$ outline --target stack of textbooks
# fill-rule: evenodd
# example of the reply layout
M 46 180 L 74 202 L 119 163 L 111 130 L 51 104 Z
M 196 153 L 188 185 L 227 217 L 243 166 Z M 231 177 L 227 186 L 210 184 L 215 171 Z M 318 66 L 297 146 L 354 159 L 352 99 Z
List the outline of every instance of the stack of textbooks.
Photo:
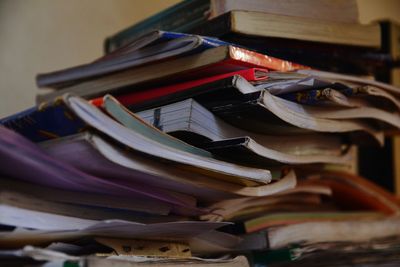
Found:
M 400 128 L 400 88 L 376 81 L 369 77 L 346 75 L 310 67 L 274 42 L 261 50 L 246 44 L 246 40 L 263 44 L 269 38 L 296 38 L 295 45 L 304 44 L 303 57 L 317 41 L 326 49 L 348 53 L 342 42 L 363 54 L 356 46 L 377 46 L 376 26 L 364 26 L 350 21 L 353 1 L 337 1 L 337 5 L 347 5 L 349 13 L 329 10 L 343 17 L 344 22 L 322 22 L 305 37 L 299 29 L 322 19 L 318 17 L 301 18 L 258 12 L 274 10 L 274 1 L 252 1 L 243 8 L 238 1 L 196 1 L 183 2 L 106 40 L 107 54 L 90 63 L 36 76 L 39 88 L 52 88 L 51 92 L 38 94 L 36 107 L 0 120 L 0 185 L 0 260 L 11 266 L 41 266 L 46 263 L 55 266 L 184 266 L 190 264 L 198 266 L 324 266 L 391 264 L 400 264 L 400 203 L 392 194 L 354 173 L 356 162 L 355 146 L 383 146 L 385 132 L 397 132 Z M 182 12 L 189 5 L 193 5 L 183 20 L 173 19 L 178 24 L 165 31 L 163 17 Z M 324 32 L 324 23 L 343 26 L 354 38 Z M 232 21 L 218 38 L 193 34 L 198 28 L 213 35 L 227 19 Z M 292 30 L 278 30 L 280 23 L 296 24 L 297 20 L 305 22 Z M 316 8 L 331 9 L 330 1 L 315 1 Z M 213 19 L 195 15 L 203 9 L 211 12 Z M 275 4 L 275 8 L 290 11 L 290 5 L 283 8 Z M 373 32 L 368 36 L 355 30 Z M 246 11 L 227 11 L 249 7 Z M 277 50 L 285 57 L 277 57 Z M 336 54 L 328 62 L 335 62 Z

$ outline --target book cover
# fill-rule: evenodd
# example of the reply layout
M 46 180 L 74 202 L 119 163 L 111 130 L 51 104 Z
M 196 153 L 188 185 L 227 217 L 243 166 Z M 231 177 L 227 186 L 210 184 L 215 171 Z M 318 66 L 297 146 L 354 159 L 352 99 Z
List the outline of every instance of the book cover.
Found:
M 162 62 L 132 68 L 119 72 L 91 79 L 45 94 L 41 94 L 37 96 L 37 102 L 49 101 L 66 93 L 73 93 L 86 98 L 91 98 L 109 93 L 116 93 L 126 90 L 129 86 L 129 91 L 151 87 L 169 85 L 181 82 L 188 81 L 250 68 L 262 68 L 270 70 L 287 71 L 301 69 L 307 69 L 307 67 L 287 61 L 265 55 L 234 46 L 221 46 L 212 49 L 208 49 L 200 53 Z

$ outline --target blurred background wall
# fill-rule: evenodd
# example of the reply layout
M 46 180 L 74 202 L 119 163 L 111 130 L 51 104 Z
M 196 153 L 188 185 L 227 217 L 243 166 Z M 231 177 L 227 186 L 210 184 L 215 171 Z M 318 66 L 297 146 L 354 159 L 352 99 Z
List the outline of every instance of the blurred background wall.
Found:
M 142 19 L 178 2 L 178 0 L 153 0 L 147 1 L 135 0 L 32 0 L 0 0 L 0 118 L 29 107 L 33 105 L 37 89 L 35 83 L 35 75 L 40 72 L 46 72 L 88 62 L 100 56 L 103 52 L 103 40 L 108 36 Z M 358 0 L 361 23 L 367 23 L 376 19 L 390 18 L 400 23 L 400 0 Z

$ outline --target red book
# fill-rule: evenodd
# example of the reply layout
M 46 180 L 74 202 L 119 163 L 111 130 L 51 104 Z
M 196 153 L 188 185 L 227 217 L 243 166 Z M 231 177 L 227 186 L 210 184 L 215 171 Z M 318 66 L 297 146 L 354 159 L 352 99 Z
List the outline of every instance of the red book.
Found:
M 267 74 L 268 70 L 264 69 L 256 68 L 247 69 L 211 76 L 204 78 L 161 87 L 148 89 L 141 91 L 136 91 L 121 95 L 114 96 L 120 103 L 126 106 L 132 105 L 145 102 L 151 100 L 159 98 L 171 94 L 176 93 L 198 86 L 222 79 L 236 75 L 239 75 L 249 81 L 257 81 L 267 79 Z M 99 97 L 89 101 L 96 106 L 100 107 L 103 103 L 103 97 Z
M 40 95 L 36 98 L 38 103 L 51 100 L 66 93 L 72 93 L 84 97 L 88 99 L 109 93 L 116 93 L 123 89 L 131 88 L 136 90 L 143 86 L 147 88 L 155 86 L 164 86 L 207 77 L 252 68 L 260 68 L 279 71 L 290 71 L 300 69 L 306 69 L 307 67 L 251 51 L 241 48 L 230 46 L 222 46 L 215 48 L 209 49 L 201 53 L 164 61 L 156 62 L 106 75 L 103 75 L 79 82 L 47 94 Z

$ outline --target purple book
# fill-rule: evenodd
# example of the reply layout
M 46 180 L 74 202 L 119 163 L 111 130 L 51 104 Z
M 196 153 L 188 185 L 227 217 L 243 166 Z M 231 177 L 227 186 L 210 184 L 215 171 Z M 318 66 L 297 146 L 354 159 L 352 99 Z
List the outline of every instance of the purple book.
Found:
M 24 138 L 18 134 L 4 127 L 0 126 L 0 159 L 2 163 L 0 166 L 0 174 L 7 177 L 14 178 L 38 184 L 45 186 L 59 188 L 67 190 L 115 195 L 129 197 L 133 199 L 136 197 L 145 197 L 162 201 L 168 203 L 175 208 L 178 213 L 184 215 L 197 214 L 201 211 L 194 206 L 192 201 L 184 201 L 188 198 L 178 196 L 179 194 L 169 192 L 165 190 L 127 181 L 118 181 L 118 183 L 99 178 L 85 173 L 48 155 L 35 144 Z

